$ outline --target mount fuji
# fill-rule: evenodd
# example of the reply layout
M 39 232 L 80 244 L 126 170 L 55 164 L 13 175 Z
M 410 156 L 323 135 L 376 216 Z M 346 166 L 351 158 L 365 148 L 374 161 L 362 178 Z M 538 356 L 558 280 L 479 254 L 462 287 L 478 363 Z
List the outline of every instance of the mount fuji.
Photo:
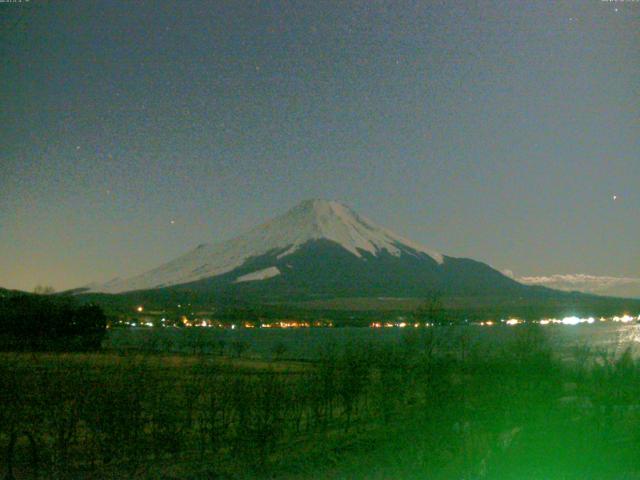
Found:
M 217 244 L 202 244 L 185 254 L 154 269 L 131 278 L 90 285 L 83 290 L 88 293 L 116 293 L 157 290 L 205 292 L 236 296 L 251 295 L 272 299 L 362 296 L 387 296 L 410 297 L 421 296 L 434 291 L 449 295 L 473 296 L 487 294 L 505 294 L 539 290 L 543 288 L 525 286 L 483 263 L 468 259 L 447 256 L 404 238 L 378 225 L 341 203 L 323 200 L 307 200 L 285 213 L 233 239 Z

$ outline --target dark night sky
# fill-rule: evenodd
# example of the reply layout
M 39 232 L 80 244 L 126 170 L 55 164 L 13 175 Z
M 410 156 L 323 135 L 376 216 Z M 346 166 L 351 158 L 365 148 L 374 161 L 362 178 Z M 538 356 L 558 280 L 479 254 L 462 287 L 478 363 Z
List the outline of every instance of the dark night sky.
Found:
M 39 282 L 59 289 L 136 274 L 172 258 L 201 243 L 227 239 L 311 196 L 342 201 L 383 226 L 449 255 L 471 257 L 522 276 L 585 273 L 597 276 L 640 278 L 640 2 L 567 1 L 275 2 L 261 1 L 31 2 L 2 4 L 0 122 L 0 286 L 30 290 Z

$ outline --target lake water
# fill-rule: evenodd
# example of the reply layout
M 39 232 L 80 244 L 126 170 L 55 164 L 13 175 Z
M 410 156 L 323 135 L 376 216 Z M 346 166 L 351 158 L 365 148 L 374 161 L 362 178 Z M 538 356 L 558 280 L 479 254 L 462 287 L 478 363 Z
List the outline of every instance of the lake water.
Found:
M 352 343 L 361 345 L 399 343 L 408 335 L 418 333 L 412 328 L 346 328 L 255 329 L 179 328 L 128 328 L 110 330 L 104 344 L 106 349 L 120 351 L 139 350 L 184 353 L 195 352 L 214 353 L 223 348 L 230 354 L 234 344 L 241 343 L 247 345 L 245 356 L 270 359 L 278 347 L 284 352 L 283 357 L 294 359 L 314 359 L 331 346 L 339 348 Z M 629 347 L 636 358 L 640 356 L 640 324 L 626 324 L 611 322 L 598 322 L 573 326 L 561 325 L 550 325 L 541 327 L 554 351 L 563 354 L 570 354 L 576 347 L 587 346 L 598 352 L 604 351 L 617 356 Z M 454 347 L 463 333 L 467 334 L 471 342 L 488 349 L 498 348 L 516 334 L 523 326 L 500 326 L 483 327 L 474 325 L 455 327 L 432 327 L 441 345 Z

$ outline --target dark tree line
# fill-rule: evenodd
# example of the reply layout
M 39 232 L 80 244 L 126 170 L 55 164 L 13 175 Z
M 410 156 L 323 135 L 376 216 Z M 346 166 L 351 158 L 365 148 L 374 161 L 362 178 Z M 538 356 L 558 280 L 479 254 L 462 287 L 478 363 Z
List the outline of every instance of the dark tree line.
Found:
M 18 351 L 41 351 L 45 350 L 66 351 L 83 351 L 99 349 L 106 330 L 106 317 L 101 308 L 95 305 L 81 305 L 67 297 L 53 297 L 38 295 L 17 295 L 6 297 L 0 297 L 0 349 Z

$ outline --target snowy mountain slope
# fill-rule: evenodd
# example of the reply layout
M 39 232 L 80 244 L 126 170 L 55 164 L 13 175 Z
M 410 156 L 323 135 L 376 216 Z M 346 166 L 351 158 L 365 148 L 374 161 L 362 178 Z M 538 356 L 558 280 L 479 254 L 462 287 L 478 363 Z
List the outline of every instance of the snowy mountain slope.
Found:
M 293 254 L 310 242 L 321 240 L 335 243 L 354 257 L 363 260 L 369 255 L 376 257 L 382 254 L 398 257 L 404 254 L 416 257 L 425 255 L 441 266 L 445 260 L 442 255 L 418 244 L 412 242 L 360 216 L 346 206 L 338 202 L 321 200 L 310 200 L 301 203 L 286 213 L 234 239 L 218 244 L 203 244 L 182 256 L 146 273 L 124 280 L 117 279 L 106 284 L 88 286 L 89 291 L 111 293 L 158 288 L 184 284 L 222 275 L 241 267 L 250 259 L 276 253 L 276 260 L 282 260 Z M 281 272 L 273 265 L 261 268 L 266 272 L 248 272 L 235 278 L 235 282 L 262 280 L 274 277 Z

